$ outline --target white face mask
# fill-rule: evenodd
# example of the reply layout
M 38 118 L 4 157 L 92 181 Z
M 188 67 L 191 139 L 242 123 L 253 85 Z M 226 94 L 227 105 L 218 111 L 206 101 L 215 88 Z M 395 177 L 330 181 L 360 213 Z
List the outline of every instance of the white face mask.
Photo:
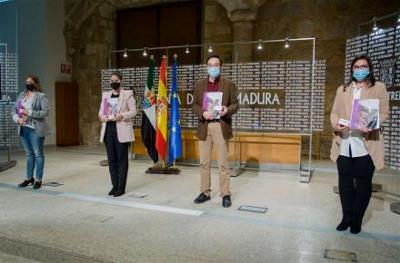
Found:
M 213 78 L 215 78 L 219 76 L 220 74 L 220 67 L 210 66 L 212 67 L 208 67 L 207 70 L 209 76 Z

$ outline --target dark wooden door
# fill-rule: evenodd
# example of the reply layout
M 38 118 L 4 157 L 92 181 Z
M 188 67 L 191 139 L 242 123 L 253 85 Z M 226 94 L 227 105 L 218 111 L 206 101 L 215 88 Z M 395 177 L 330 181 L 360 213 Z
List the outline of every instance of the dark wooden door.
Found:
M 55 82 L 56 110 L 56 146 L 68 146 L 79 145 L 79 132 L 78 109 L 78 86 L 76 83 L 66 82 Z

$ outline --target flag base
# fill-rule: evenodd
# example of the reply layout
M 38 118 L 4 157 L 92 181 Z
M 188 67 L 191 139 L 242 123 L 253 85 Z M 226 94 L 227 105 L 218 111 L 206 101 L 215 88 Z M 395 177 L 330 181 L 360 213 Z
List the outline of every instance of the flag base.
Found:
M 155 174 L 176 174 L 176 175 L 180 174 L 181 170 L 177 168 L 163 167 L 151 167 L 146 170 L 146 173 Z

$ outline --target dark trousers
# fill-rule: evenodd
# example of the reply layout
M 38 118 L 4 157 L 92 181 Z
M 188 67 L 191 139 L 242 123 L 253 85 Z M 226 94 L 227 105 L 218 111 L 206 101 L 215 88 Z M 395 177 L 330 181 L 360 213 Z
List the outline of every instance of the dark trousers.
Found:
M 107 125 L 104 140 L 106 147 L 110 175 L 112 184 L 115 189 L 125 191 L 126 184 L 128 171 L 128 149 L 129 143 L 120 143 L 117 136 L 116 123 L 114 122 L 108 122 Z
M 337 166 L 339 177 L 339 191 L 343 214 L 344 217 L 361 221 L 367 208 L 372 194 L 372 179 L 375 167 L 371 158 L 370 155 L 352 158 L 343 156 L 340 155 L 337 160 Z

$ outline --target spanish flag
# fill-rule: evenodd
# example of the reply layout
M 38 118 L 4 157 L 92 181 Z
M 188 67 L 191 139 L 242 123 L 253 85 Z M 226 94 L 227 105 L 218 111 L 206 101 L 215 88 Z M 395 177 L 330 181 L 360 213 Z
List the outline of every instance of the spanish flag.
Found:
M 166 84 L 167 76 L 167 67 L 166 56 L 164 55 L 161 62 L 159 79 L 157 99 L 157 117 L 156 122 L 157 120 L 156 141 L 156 148 L 161 158 L 165 162 L 166 160 L 167 137 L 168 121 L 168 112 L 167 89 L 167 82 Z

